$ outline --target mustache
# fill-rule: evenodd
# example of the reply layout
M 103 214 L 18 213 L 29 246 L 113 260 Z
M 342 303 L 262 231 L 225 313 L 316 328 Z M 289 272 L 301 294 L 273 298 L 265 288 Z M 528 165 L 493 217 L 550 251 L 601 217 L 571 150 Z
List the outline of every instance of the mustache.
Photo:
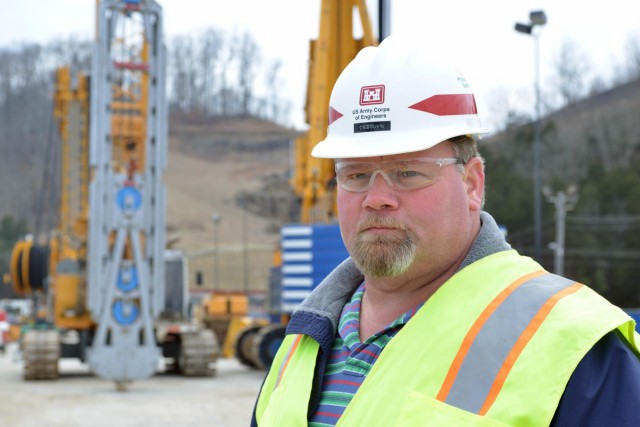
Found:
M 364 219 L 358 224 L 357 228 L 357 232 L 360 233 L 365 231 L 370 228 L 392 228 L 397 229 L 403 231 L 407 231 L 407 227 L 402 224 L 401 222 L 394 218 L 386 216 L 371 216 Z

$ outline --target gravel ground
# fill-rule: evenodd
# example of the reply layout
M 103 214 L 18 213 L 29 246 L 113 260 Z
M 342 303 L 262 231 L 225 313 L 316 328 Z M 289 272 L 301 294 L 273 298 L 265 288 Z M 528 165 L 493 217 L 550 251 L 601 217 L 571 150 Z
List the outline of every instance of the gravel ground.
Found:
M 220 359 L 217 364 L 218 371 L 215 376 L 207 378 L 188 378 L 160 371 L 152 378 L 132 382 L 125 391 L 118 391 L 113 383 L 99 378 L 91 374 L 88 368 L 77 360 L 67 359 L 61 360 L 59 366 L 61 377 L 56 380 L 26 381 L 22 379 L 22 365 L 17 353 L 15 344 L 11 344 L 4 355 L 0 354 L 0 426 L 15 427 L 71 427 L 78 426 L 99 427 L 103 426 L 144 427 L 168 426 L 175 427 L 203 426 L 212 427 L 248 427 L 254 403 L 265 373 L 249 369 L 233 359 Z

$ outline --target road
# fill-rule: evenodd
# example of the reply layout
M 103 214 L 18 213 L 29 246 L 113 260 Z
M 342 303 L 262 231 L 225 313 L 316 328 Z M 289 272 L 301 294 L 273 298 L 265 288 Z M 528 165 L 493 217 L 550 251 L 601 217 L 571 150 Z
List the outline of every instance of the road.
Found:
M 113 382 L 101 379 L 91 374 L 88 368 L 77 360 L 67 359 L 60 361 L 59 366 L 61 377 L 56 380 L 26 381 L 22 379 L 21 364 L 14 344 L 9 345 L 7 353 L 0 355 L 0 426 L 15 427 L 76 427 L 111 427 L 115 426 L 132 427 L 188 427 L 192 426 L 225 427 L 245 427 L 249 426 L 254 403 L 265 372 L 248 369 L 233 359 L 220 359 L 217 363 L 218 372 L 215 376 L 207 378 L 189 378 L 167 373 L 161 371 L 151 378 L 130 383 L 125 391 L 118 391 Z

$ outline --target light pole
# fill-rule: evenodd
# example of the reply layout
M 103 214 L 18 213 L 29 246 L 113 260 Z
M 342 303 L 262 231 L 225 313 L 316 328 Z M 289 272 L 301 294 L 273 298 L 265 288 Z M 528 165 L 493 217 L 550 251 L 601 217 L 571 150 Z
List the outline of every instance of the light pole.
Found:
M 243 217 L 243 268 L 243 288 L 245 293 L 248 293 L 249 287 L 249 266 L 248 243 L 248 227 L 247 206 L 246 199 L 242 199 Z
M 219 225 L 221 221 L 221 215 L 218 213 L 214 213 L 211 218 L 214 225 L 214 240 L 215 254 L 214 275 L 213 290 L 220 286 L 219 279 L 219 272 L 220 268 L 219 261 L 220 257 L 219 250 Z
M 541 194 L 541 149 L 540 145 L 541 129 L 541 119 L 539 61 L 539 50 L 538 31 L 534 31 L 535 27 L 539 27 L 544 26 L 547 22 L 547 18 L 543 10 L 530 11 L 530 21 L 528 24 L 516 23 L 514 28 L 518 32 L 533 36 L 534 40 L 535 98 L 535 106 L 536 114 L 534 126 L 533 157 L 534 204 L 534 245 L 535 249 L 534 256 L 537 261 L 541 262 L 542 252 L 542 217 Z
M 548 202 L 553 203 L 556 211 L 556 240 L 549 245 L 554 252 L 554 272 L 560 276 L 564 275 L 565 234 L 566 212 L 573 208 L 578 199 L 577 186 L 573 185 L 568 186 L 567 192 L 559 191 L 554 195 L 549 187 L 544 187 L 542 190 Z

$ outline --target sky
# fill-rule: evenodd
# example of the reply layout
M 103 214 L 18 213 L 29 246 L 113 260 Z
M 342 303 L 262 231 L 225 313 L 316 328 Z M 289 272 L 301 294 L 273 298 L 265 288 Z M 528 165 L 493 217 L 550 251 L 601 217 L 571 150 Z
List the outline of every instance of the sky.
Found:
M 640 38 L 640 0 L 585 1 L 581 0 L 449 0 L 445 1 L 413 0 L 391 0 L 391 34 L 407 34 L 421 39 L 430 51 L 448 54 L 461 68 L 474 89 L 480 114 L 485 116 L 489 129 L 497 127 L 507 106 L 533 110 L 535 73 L 534 38 L 514 31 L 515 22 L 528 23 L 530 10 L 544 10 L 548 19 L 547 25 L 539 28 L 540 82 L 542 89 L 550 88 L 556 59 L 563 43 L 573 43 L 590 64 L 585 81 L 590 81 L 596 75 L 608 81 L 625 59 L 625 45 L 629 37 Z M 230 33 L 247 31 L 253 35 L 265 60 L 282 60 L 281 77 L 286 84 L 281 90 L 284 98 L 292 102 L 291 124 L 300 130 L 305 128 L 303 109 L 307 77 L 308 41 L 318 36 L 321 0 L 156 0 L 163 8 L 165 36 L 197 34 L 208 28 L 215 28 Z M 0 47 L 7 47 L 24 42 L 45 43 L 55 38 L 74 36 L 93 38 L 95 19 L 95 0 L 0 0 Z M 375 28 L 378 0 L 366 0 Z

